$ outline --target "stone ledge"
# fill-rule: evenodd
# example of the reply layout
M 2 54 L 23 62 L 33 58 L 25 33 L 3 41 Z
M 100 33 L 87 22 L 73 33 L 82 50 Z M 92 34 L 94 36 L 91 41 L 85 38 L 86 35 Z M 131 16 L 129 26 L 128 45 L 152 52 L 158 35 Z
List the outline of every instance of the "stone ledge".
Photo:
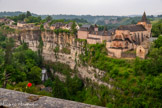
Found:
M 35 95 L 22 92 L 0 88 L 0 107 L 4 108 L 2 106 L 9 108 L 104 108 L 102 107 L 91 105 L 81 103 L 67 100 L 55 98 L 44 96 Z

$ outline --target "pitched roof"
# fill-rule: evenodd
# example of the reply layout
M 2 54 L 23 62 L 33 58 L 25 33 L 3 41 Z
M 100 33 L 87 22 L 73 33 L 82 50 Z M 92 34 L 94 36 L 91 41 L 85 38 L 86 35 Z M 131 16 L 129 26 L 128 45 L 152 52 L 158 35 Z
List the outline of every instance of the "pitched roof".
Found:
M 131 32 L 142 31 L 146 31 L 146 30 L 143 25 L 137 25 L 133 24 L 131 25 L 122 25 L 117 28 L 117 30 L 129 30 Z
M 80 27 L 80 30 L 83 31 L 92 31 L 89 29 L 93 26 L 89 25 L 82 25 L 82 27 Z
M 58 27 L 64 26 L 66 25 L 61 22 L 56 22 L 56 23 L 51 25 L 51 26 Z
M 147 18 L 146 15 L 145 11 L 141 19 L 141 22 L 145 22 L 149 24 L 150 24 L 150 22 Z
M 70 22 L 66 25 L 69 27 L 71 27 L 73 24 L 73 22 Z
M 23 21 L 18 21 L 18 23 L 25 24 L 27 23 Z
M 91 25 L 82 25 L 83 28 L 90 28 Z

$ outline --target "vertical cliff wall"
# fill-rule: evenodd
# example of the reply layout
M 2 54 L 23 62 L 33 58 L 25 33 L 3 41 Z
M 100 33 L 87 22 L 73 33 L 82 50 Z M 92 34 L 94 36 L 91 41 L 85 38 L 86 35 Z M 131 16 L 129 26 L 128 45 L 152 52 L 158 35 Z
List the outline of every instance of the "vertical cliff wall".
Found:
M 16 44 L 19 45 L 23 42 L 25 42 L 28 44 L 29 48 L 33 50 L 33 51 L 37 51 L 39 47 L 40 43 L 41 40 L 43 43 L 42 50 L 43 48 L 42 55 L 45 61 L 59 62 L 67 64 L 73 69 L 77 67 L 78 72 L 79 71 L 78 75 L 84 79 L 89 79 L 93 82 L 100 84 L 102 84 L 110 88 L 112 88 L 112 86 L 111 85 L 101 81 L 100 78 L 102 78 L 104 76 L 105 72 L 100 70 L 93 67 L 87 66 L 83 66 L 80 64 L 79 67 L 76 63 L 76 62 L 79 63 L 79 54 L 85 53 L 84 52 L 83 47 L 84 43 L 82 42 L 76 41 L 76 39 L 71 35 L 69 35 L 65 33 L 61 33 L 58 35 L 53 32 L 53 31 L 49 31 L 31 30 L 25 30 L 20 32 L 16 34 L 10 34 L 6 35 L 9 37 L 13 37 L 16 41 Z M 70 53 L 66 53 L 62 51 L 64 49 L 69 50 Z M 59 48 L 59 50 L 56 56 L 56 52 L 54 50 L 57 48 Z

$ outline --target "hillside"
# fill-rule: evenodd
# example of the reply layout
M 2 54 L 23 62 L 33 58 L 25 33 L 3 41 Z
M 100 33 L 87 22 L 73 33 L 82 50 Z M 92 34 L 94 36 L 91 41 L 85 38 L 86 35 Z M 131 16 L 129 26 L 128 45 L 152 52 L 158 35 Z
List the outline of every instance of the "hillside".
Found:
M 96 24 L 106 26 L 104 25 L 108 26 L 109 29 L 118 27 L 120 25 L 135 24 L 140 20 L 141 16 L 136 16 L 138 15 L 134 16 L 100 16 L 84 15 L 52 15 L 50 16 L 54 19 L 59 19 L 74 20 L 74 19 L 76 20 L 80 19 L 85 20 L 87 20 L 83 22 L 85 23 L 86 21 L 91 24 Z M 19 16 L 17 15 L 24 13 L 22 12 L 0 12 L 0 17 L 7 16 Z M 44 19 L 49 15 L 38 15 L 33 13 L 32 15 L 35 16 L 42 16 L 40 17 Z M 150 17 L 150 20 L 155 21 L 153 20 L 157 20 L 157 18 L 152 16 L 148 16 L 149 19 Z M 161 19 L 162 17 L 159 15 L 158 19 Z

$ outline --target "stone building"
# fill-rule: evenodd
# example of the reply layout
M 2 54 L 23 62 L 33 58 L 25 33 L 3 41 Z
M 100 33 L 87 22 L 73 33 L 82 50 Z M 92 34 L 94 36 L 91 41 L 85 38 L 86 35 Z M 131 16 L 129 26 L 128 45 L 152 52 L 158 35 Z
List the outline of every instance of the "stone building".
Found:
M 13 20 L 6 18 L 0 18 L 0 23 L 3 23 L 9 25 L 11 25 L 15 22 Z
M 92 44 L 101 43 L 104 41 L 106 41 L 106 47 L 108 51 L 108 55 L 111 56 L 115 57 L 120 58 L 122 57 L 122 53 L 128 51 L 132 50 L 136 50 L 139 45 L 140 47 L 142 43 L 147 41 L 148 42 L 151 36 L 151 34 L 152 24 L 147 19 L 145 11 L 140 21 L 136 24 L 127 25 L 123 25 L 119 26 L 116 30 L 108 30 L 108 32 L 105 28 L 103 31 L 99 31 L 97 25 L 91 26 L 93 25 L 83 25 L 78 31 L 78 38 L 81 39 L 86 39 L 88 44 Z M 136 56 L 139 56 L 140 58 L 144 58 L 146 57 L 140 56 L 138 55 L 140 54 L 136 54 Z M 144 51 L 147 52 L 143 55 L 145 56 L 146 55 L 148 51 Z M 145 48 L 147 47 L 144 48 L 145 50 L 150 47 Z M 142 48 L 141 46 L 140 48 Z M 136 53 L 138 53 L 137 51 Z
M 51 25 L 50 28 L 52 30 L 61 28 L 60 29 L 72 30 L 71 29 L 73 22 L 70 22 L 67 24 L 60 22 L 56 22 L 56 23 Z M 80 28 L 78 24 L 76 22 L 76 29 L 78 30 Z
M 49 30 L 50 29 L 49 22 L 45 22 L 43 25 L 44 29 Z
M 112 55 L 118 58 L 119 58 L 123 57 L 121 56 L 122 52 L 128 51 L 131 50 L 136 50 L 137 47 L 141 45 L 144 41 L 149 41 L 149 39 L 151 36 L 151 32 L 152 26 L 148 19 L 147 21 L 145 11 L 142 17 L 141 22 L 140 20 L 137 24 L 129 25 L 125 25 L 119 26 L 116 30 L 111 42 L 107 42 L 107 48 L 110 54 L 108 55 L 112 56 Z M 144 58 L 146 57 L 142 57 L 141 56 L 139 57 Z M 137 54 L 136 54 L 137 56 L 139 55 Z
M 93 27 L 92 25 L 84 25 L 81 27 L 80 28 L 78 31 L 78 38 L 81 39 L 87 39 L 88 36 L 91 31 L 92 31 Z
M 17 27 L 23 27 L 27 26 L 27 23 L 26 23 L 22 21 L 18 21 L 17 23 Z
M 73 22 L 70 22 L 64 26 L 63 29 L 71 30 L 71 28 L 73 24 Z M 76 29 L 79 30 L 80 28 L 78 24 L 76 23 L 75 22 L 76 26 Z
M 62 28 L 66 25 L 65 24 L 61 22 L 56 22 L 56 23 L 51 25 L 50 28 L 52 30 Z
M 101 43 L 104 41 L 111 41 L 112 36 L 112 32 L 108 31 L 107 30 L 107 29 L 102 30 L 104 31 L 100 31 L 99 32 L 98 27 L 97 25 L 92 26 L 94 25 L 84 25 L 79 29 L 78 34 L 78 38 L 81 39 L 86 39 L 88 44 L 92 44 Z

